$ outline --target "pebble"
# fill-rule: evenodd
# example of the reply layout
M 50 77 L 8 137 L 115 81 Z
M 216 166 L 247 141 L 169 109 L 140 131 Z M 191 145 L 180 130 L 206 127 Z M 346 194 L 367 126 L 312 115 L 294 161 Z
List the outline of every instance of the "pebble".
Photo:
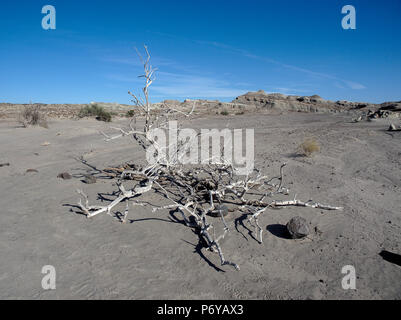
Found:
M 64 180 L 68 180 L 72 178 L 72 177 L 68 172 L 65 172 L 61 173 L 56 177 L 61 178 Z

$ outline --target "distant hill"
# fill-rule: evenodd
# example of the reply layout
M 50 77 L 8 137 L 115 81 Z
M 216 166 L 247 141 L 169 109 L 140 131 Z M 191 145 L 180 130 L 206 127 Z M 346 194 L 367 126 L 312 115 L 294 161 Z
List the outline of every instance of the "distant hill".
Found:
M 236 115 L 247 113 L 272 113 L 295 112 L 306 112 L 329 113 L 347 112 L 355 114 L 361 114 L 378 115 L 378 117 L 387 116 L 401 117 L 401 101 L 395 102 L 385 102 L 381 104 L 376 104 L 364 102 L 336 101 L 326 100 L 318 95 L 306 96 L 286 95 L 279 93 L 267 93 L 262 90 L 255 92 L 249 92 L 236 98 L 230 103 L 213 100 L 193 100 L 187 99 L 182 102 L 175 100 L 166 100 L 162 102 L 153 104 L 156 109 L 167 107 L 186 112 L 192 110 L 195 103 L 195 114 L 213 114 Z M 86 106 L 86 104 L 42 104 L 42 110 L 48 117 L 63 118 L 71 118 L 76 117 L 82 107 Z M 91 102 L 91 104 L 96 104 L 117 115 L 125 116 L 129 110 L 135 110 L 135 106 L 115 103 Z M 27 105 L 19 104 L 0 103 L 0 118 L 4 118 L 15 117 Z

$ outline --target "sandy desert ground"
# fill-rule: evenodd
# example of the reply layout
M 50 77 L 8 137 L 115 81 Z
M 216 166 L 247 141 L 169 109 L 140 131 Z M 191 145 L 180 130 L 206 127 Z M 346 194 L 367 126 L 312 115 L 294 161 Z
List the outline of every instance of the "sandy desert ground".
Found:
M 104 141 L 98 130 L 108 130 L 109 124 L 92 120 L 49 120 L 49 129 L 37 127 L 22 128 L 9 119 L 0 119 L 0 163 L 11 164 L 0 168 L 0 298 L 5 299 L 360 299 L 401 299 L 401 267 L 382 258 L 379 254 L 382 249 L 401 254 L 401 132 L 388 133 L 386 120 L 352 123 L 349 116 L 334 114 L 289 113 L 280 115 L 260 115 L 212 116 L 196 119 L 183 125 L 196 128 L 255 128 L 255 163 L 268 174 L 275 175 L 283 162 L 288 162 L 284 182 L 299 199 L 316 201 L 344 207 L 342 212 L 297 207 L 266 211 L 260 221 L 264 230 L 264 244 L 258 244 L 238 221 L 240 214 L 234 211 L 227 218 L 232 231 L 222 244 L 226 256 L 240 265 L 242 270 L 236 271 L 228 266 L 220 267 L 218 255 L 199 248 L 197 234 L 175 220 L 168 210 L 153 213 L 150 206 L 131 208 L 128 223 L 124 224 L 106 214 L 89 219 L 78 213 L 76 189 L 81 188 L 89 195 L 92 203 L 99 203 L 98 194 L 111 199 L 109 194 L 117 189 L 111 181 L 99 175 L 96 184 L 85 185 L 82 181 L 82 173 L 94 172 L 74 158 L 84 155 L 87 161 L 100 168 L 142 160 L 143 155 L 128 137 L 110 142 Z M 301 216 L 320 231 L 303 240 L 294 240 L 284 237 L 283 227 L 293 216 Z M 319 141 L 322 150 L 311 158 L 297 156 L 297 146 L 312 135 Z M 41 286 L 43 265 L 54 265 L 57 273 L 56 290 L 44 291 Z M 346 265 L 353 265 L 357 271 L 356 290 L 343 290 L 341 268 Z M 65 181 L 57 177 L 60 172 L 70 172 L 74 178 Z M 160 202 L 160 196 L 145 196 L 148 201 Z M 115 120 L 114 126 L 126 124 L 127 119 Z M 122 204 L 117 208 L 122 211 L 126 206 Z M 26 172 L 33 168 L 38 172 Z

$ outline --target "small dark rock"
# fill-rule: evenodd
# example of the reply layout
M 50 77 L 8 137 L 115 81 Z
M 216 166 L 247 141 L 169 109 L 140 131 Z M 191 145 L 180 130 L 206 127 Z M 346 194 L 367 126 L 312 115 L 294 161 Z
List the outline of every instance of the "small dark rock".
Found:
M 85 174 L 84 177 L 83 182 L 87 184 L 93 184 L 97 182 L 97 181 L 96 177 L 93 176 L 89 174 Z
M 10 163 L 2 163 L 4 164 L 0 164 L 0 167 L 10 166 Z
M 62 179 L 67 180 L 71 179 L 73 177 L 67 172 L 62 172 L 64 173 L 60 173 L 57 177 Z
M 34 169 L 28 169 L 27 168 L 26 173 L 38 173 L 38 170 Z
M 288 231 L 294 240 L 295 239 L 299 239 L 309 235 L 310 231 L 309 232 L 309 227 L 306 220 L 303 218 L 298 216 L 293 218 L 288 222 L 286 226 Z

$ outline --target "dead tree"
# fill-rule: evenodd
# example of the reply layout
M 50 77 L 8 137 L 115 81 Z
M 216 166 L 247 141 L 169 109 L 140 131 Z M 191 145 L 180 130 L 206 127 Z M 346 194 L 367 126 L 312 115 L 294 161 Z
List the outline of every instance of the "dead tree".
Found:
M 128 164 L 120 168 L 108 168 L 104 170 L 108 175 L 114 176 L 117 181 L 118 195 L 111 203 L 106 206 L 89 205 L 88 196 L 81 190 L 77 190 L 81 197 L 78 204 L 83 213 L 90 218 L 102 213 L 111 214 L 112 210 L 121 202 L 126 202 L 126 209 L 120 220 L 126 223 L 129 210 L 129 200 L 135 197 L 144 195 L 149 192 L 156 192 L 170 203 L 164 206 L 153 205 L 153 212 L 169 209 L 180 212 L 184 224 L 191 228 L 196 228 L 206 242 L 208 249 L 218 254 L 222 265 L 229 265 L 239 270 L 238 264 L 225 259 L 220 243 L 230 230 L 224 218 L 225 205 L 230 205 L 234 211 L 240 211 L 248 217 L 247 222 L 255 228 L 255 236 L 261 244 L 263 231 L 259 223 L 259 218 L 267 209 L 294 206 L 300 206 L 330 210 L 341 210 L 341 207 L 335 207 L 310 201 L 301 201 L 296 199 L 281 201 L 272 199 L 277 194 L 289 195 L 289 190 L 284 187 L 284 169 L 286 164 L 281 165 L 278 177 L 270 178 L 262 174 L 256 169 L 245 176 L 236 175 L 236 171 L 232 164 L 222 158 L 220 162 L 204 163 L 197 165 L 182 165 L 181 159 L 190 145 L 190 141 L 175 144 L 177 152 L 171 158 L 166 147 L 159 145 L 150 133 L 152 128 L 166 128 L 170 116 L 180 114 L 188 117 L 193 114 L 196 107 L 194 103 L 191 111 L 186 113 L 163 105 L 161 110 L 157 113 L 153 112 L 148 90 L 154 79 L 154 70 L 150 63 L 150 55 L 145 45 L 146 59 L 141 59 L 144 65 L 144 73 L 145 85 L 142 91 L 142 98 L 130 92 L 136 107 L 142 111 L 145 121 L 143 129 L 137 131 L 135 115 L 129 123 L 129 129 L 111 128 L 119 132 L 113 136 L 102 133 L 108 142 L 126 136 L 132 136 L 137 143 L 145 150 L 151 146 L 157 151 L 157 162 L 142 166 Z M 210 216 L 217 216 L 223 225 L 223 234 L 216 235 L 216 229 L 211 222 Z M 127 181 L 134 183 L 133 187 L 127 190 L 124 185 Z M 145 204 L 135 200 L 133 206 Z

